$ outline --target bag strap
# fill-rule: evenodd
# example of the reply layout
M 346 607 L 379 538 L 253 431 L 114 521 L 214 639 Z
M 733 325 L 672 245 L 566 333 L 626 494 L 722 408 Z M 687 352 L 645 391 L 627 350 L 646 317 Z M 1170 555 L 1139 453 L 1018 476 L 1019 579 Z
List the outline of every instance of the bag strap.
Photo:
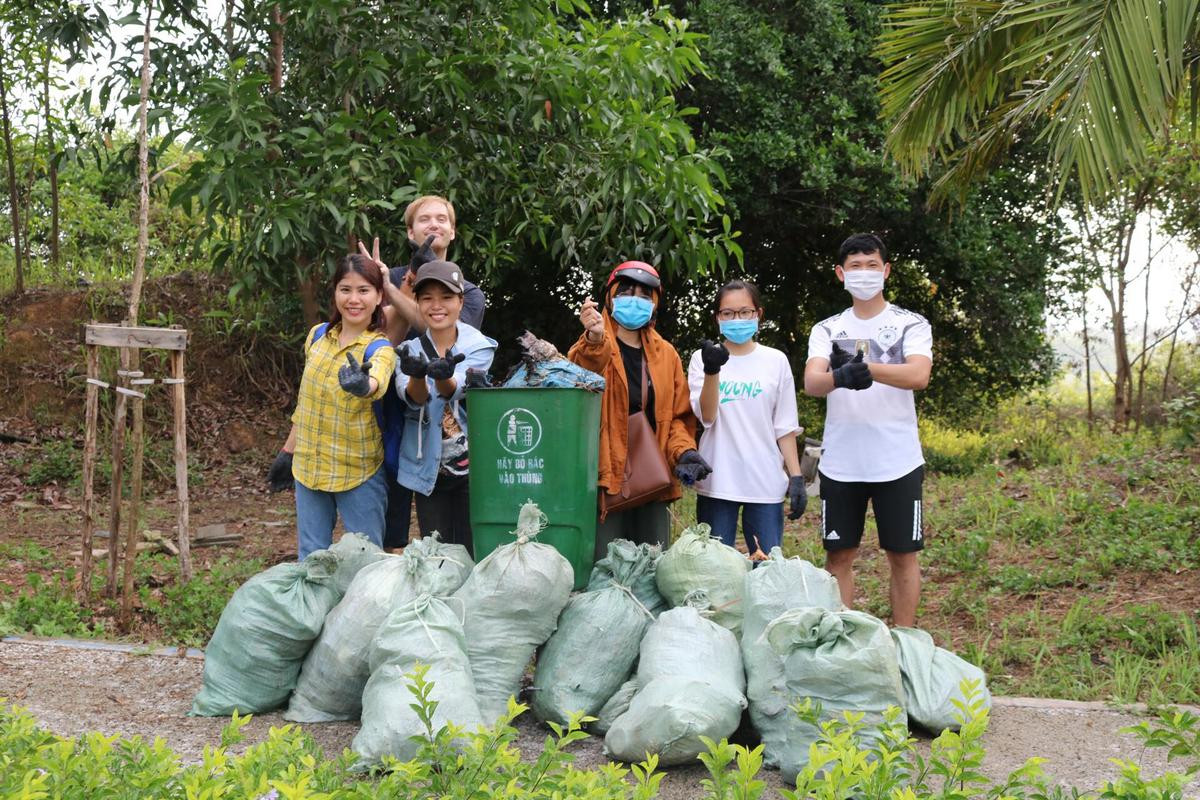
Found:
M 648 373 L 646 363 L 646 352 L 643 344 L 641 356 L 641 409 L 642 413 L 646 413 L 646 407 L 648 400 Z
M 438 353 L 427 333 L 420 334 L 418 338 L 423 351 L 430 362 L 441 357 Z

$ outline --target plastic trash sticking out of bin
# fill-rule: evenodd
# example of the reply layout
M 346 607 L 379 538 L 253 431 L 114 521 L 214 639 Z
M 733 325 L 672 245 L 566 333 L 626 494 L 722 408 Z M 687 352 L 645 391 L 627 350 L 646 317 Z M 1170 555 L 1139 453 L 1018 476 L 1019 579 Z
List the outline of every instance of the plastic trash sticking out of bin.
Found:
M 599 446 L 600 394 L 580 388 L 478 388 L 467 392 L 470 470 L 470 510 L 475 559 L 481 560 L 497 547 L 510 541 L 517 524 L 517 512 L 525 501 L 535 502 L 551 522 L 537 539 L 556 548 L 570 563 L 574 571 L 574 589 L 583 589 L 592 570 L 597 510 L 596 499 Z
M 605 387 L 604 377 L 567 360 L 550 342 L 540 339 L 527 331 L 516 339 L 521 346 L 523 354 L 520 362 L 503 383 L 504 388 L 580 388 L 601 393 Z

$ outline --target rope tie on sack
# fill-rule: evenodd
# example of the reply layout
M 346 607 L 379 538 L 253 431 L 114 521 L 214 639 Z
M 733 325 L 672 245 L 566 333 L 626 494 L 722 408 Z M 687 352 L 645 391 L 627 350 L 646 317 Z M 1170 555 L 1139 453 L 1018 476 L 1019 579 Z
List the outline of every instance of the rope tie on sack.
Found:
M 414 604 L 414 614 L 417 620 L 420 624 L 430 642 L 439 654 L 443 652 L 428 626 L 422 616 L 423 611 L 429 607 L 432 597 L 428 595 L 425 595 Z
M 655 619 L 651 611 L 640 601 L 629 587 L 619 583 L 613 582 L 610 587 L 618 589 L 627 594 L 630 599 L 634 602 L 639 609 L 643 612 L 652 620 Z

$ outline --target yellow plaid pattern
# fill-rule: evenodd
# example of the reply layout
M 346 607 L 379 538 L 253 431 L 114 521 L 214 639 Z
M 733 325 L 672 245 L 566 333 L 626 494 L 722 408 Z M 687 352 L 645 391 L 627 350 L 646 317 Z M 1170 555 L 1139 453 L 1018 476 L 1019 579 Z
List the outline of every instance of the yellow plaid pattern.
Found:
M 372 406 L 386 391 L 395 367 L 395 351 L 389 346 L 378 348 L 371 360 L 370 376 L 376 379 L 378 387 L 374 394 L 362 398 L 353 396 L 340 387 L 337 375 L 339 368 L 347 364 L 346 353 L 351 351 L 358 362 L 362 362 L 367 345 L 376 338 L 384 338 L 381 333 L 366 331 L 346 347 L 339 344 L 340 325 L 330 328 L 325 335 L 309 346 L 316 327 L 310 330 L 305 340 L 306 362 L 292 421 L 297 429 L 292 473 L 306 488 L 334 492 L 349 490 L 363 483 L 378 470 L 383 460 L 382 436 Z

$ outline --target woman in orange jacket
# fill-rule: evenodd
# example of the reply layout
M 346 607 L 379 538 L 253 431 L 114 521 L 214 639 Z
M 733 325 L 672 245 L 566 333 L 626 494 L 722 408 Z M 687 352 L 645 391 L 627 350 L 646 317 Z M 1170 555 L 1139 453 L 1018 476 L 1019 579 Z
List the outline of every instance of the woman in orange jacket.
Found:
M 605 287 L 603 309 L 590 299 L 584 302 L 579 315 L 584 332 L 569 351 L 568 359 L 605 377 L 606 385 L 602 402 L 598 476 L 600 519 L 596 532 L 595 559 L 606 556 L 608 543 L 618 538 L 667 547 L 670 527 L 667 505 L 681 496 L 679 480 L 689 485 L 707 476 L 712 470 L 697 453 L 695 436 L 696 420 L 691 407 L 687 380 L 677 351 L 654 330 L 654 317 L 661 298 L 661 280 L 655 268 L 643 262 L 627 261 L 614 268 Z M 626 475 L 628 416 L 643 409 L 673 476 L 670 485 L 635 507 L 608 512 L 608 506 L 618 500 Z M 647 399 L 642 409 L 642 373 L 648 374 Z

